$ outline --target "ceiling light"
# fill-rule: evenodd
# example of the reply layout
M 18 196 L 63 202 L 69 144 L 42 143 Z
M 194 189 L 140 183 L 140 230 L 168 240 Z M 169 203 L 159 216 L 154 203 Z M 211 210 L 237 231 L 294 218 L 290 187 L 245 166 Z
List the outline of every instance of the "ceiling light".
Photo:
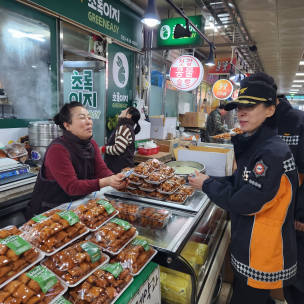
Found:
M 300 61 L 299 65 L 300 63 L 300 65 L 304 65 L 304 61 Z
M 33 65 L 32 68 L 36 68 L 37 67 Z
M 302 85 L 292 85 L 292 87 L 302 87 Z
M 229 13 L 222 13 L 224 14 L 219 14 L 218 17 L 226 17 L 230 16 Z
M 304 82 L 304 80 L 295 80 L 292 82 Z
M 205 63 L 205 65 L 212 66 L 214 66 L 215 65 L 213 53 L 213 43 L 211 43 L 210 46 L 210 50 L 208 58 Z
M 300 90 L 298 89 L 294 89 L 290 90 L 290 92 L 298 92 Z
M 45 39 L 43 39 L 44 35 L 38 34 L 27 33 L 19 31 L 12 29 L 8 29 L 9 32 L 12 33 L 12 37 L 17 38 L 29 38 L 40 41 L 45 41 Z
M 296 73 L 296 76 L 304 76 L 304 73 Z
M 160 24 L 160 17 L 158 13 L 155 0 L 148 0 L 148 4 L 144 13 L 143 17 L 144 18 L 140 21 L 150 27 L 154 27 L 155 25 Z

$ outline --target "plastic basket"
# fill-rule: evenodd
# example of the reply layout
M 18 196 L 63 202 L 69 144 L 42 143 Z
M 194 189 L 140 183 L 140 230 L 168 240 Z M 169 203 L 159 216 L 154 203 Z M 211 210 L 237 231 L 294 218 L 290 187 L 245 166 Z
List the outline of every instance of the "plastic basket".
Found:
M 157 148 L 146 149 L 142 147 L 138 147 L 139 154 L 142 155 L 149 155 L 158 154 L 159 152 L 159 146 L 155 147 Z

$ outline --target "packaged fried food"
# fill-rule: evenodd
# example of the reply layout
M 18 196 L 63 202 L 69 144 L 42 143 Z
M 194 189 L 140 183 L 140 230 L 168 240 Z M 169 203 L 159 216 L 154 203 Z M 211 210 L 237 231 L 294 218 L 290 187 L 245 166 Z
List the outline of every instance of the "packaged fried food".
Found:
M 104 198 L 97 198 L 90 200 L 86 203 L 80 206 L 73 210 L 73 211 L 79 218 L 81 222 L 85 224 L 85 226 L 93 230 L 98 228 L 106 221 L 117 214 L 117 212 L 114 207 L 115 205 L 115 200 L 110 201 Z
M 149 177 L 147 176 L 155 170 L 154 168 L 150 166 L 145 163 L 141 163 L 136 167 L 134 169 L 133 174 L 138 176 L 141 177 Z
M 25 145 L 20 143 L 13 143 L 8 145 L 2 150 L 11 158 L 16 158 L 21 157 L 28 154 L 27 150 L 25 149 Z
M 229 133 L 224 133 L 220 134 L 213 136 L 213 138 L 220 139 L 231 139 L 231 134 Z
M 153 192 L 147 194 L 147 197 L 150 198 L 159 200 L 163 200 L 168 196 L 165 194 L 163 194 L 157 191 L 153 191 Z
M 109 263 L 115 263 L 120 262 L 124 267 L 129 269 L 133 275 L 137 275 L 142 268 L 148 261 L 156 252 L 156 250 L 150 246 L 146 240 L 134 239 L 131 244 L 129 244 L 116 256 L 111 259 Z
M 178 175 L 174 175 L 174 176 L 170 178 L 172 180 L 178 182 L 183 185 L 186 183 L 186 180 L 182 177 Z
M 143 196 L 146 196 L 146 194 L 143 190 L 137 189 L 133 190 L 130 190 L 129 193 L 133 195 L 141 196 L 145 197 Z
M 145 179 L 146 182 L 151 183 L 159 184 L 166 180 L 167 179 L 166 175 L 163 174 L 159 172 L 155 172 L 151 174 L 150 174 L 148 178 Z
M 134 221 L 138 218 L 138 214 L 141 208 L 140 206 L 134 204 L 130 204 L 119 202 L 117 202 L 115 206 L 115 209 L 119 211 L 119 214 L 116 216 L 119 218 L 128 221 Z
M 117 191 L 125 193 L 129 193 L 130 191 L 126 186 L 125 188 L 117 189 Z
M 144 208 L 140 213 L 140 220 L 141 224 L 147 226 L 155 228 L 164 228 L 168 223 L 169 219 L 172 215 L 169 211 L 161 209 L 157 209 L 149 207 L 148 208 Z
M 148 159 L 150 160 L 146 161 L 146 164 L 154 168 L 155 169 L 157 169 L 162 165 L 164 164 L 158 160 L 154 158 L 155 159 Z
M 1 303 L 10 304 L 8 303 L 31 304 L 46 304 L 50 302 L 57 297 L 63 294 L 67 289 L 49 270 L 40 266 L 34 266 L 14 280 L 10 282 L 4 287 L 0 291 Z
M 11 278 L 19 273 L 23 269 L 40 260 L 45 256 L 36 249 L 29 243 L 23 239 L 18 235 L 11 235 L 1 240 L 0 271 L 0 285 L 4 283 Z
M 86 303 L 103 303 L 108 304 L 112 302 L 133 280 L 132 276 L 129 269 L 124 269 L 120 262 L 115 264 L 107 264 L 101 267 L 97 270 L 91 275 L 81 284 L 74 288 L 69 290 L 67 297 L 67 300 L 73 304 Z
M 80 283 L 84 278 L 89 273 L 107 261 L 108 257 L 102 253 L 102 249 L 98 246 L 90 241 L 83 241 L 75 244 L 65 249 L 50 256 L 42 262 L 42 265 L 50 270 L 60 277 L 70 287 L 74 287 L 74 285 Z
M 158 185 L 153 184 L 145 182 L 141 184 L 139 188 L 141 190 L 145 191 L 152 192 L 157 189 Z
M 3 239 L 9 236 L 15 235 L 19 235 L 23 232 L 20 230 L 15 226 L 8 226 L 8 227 L 1 229 L 0 230 L 0 239 Z
M 188 185 L 184 185 L 180 187 L 176 192 L 176 193 L 181 194 L 187 195 L 190 196 L 194 193 L 195 189 L 192 186 Z
M 90 231 L 88 229 L 80 220 L 76 213 L 68 210 L 59 210 L 55 213 L 44 213 L 51 217 L 39 217 L 39 221 L 32 225 L 27 232 L 23 235 L 25 239 L 48 255 L 52 254 L 56 250 L 63 248 L 67 244 L 74 239 Z M 28 227 L 33 223 L 30 223 L 35 218 L 28 222 L 28 223 L 30 224 L 24 227 Z
M 166 201 L 170 202 L 183 203 L 184 203 L 188 196 L 183 194 L 176 193 L 169 195 L 166 199 Z
M 100 246 L 104 249 L 115 254 L 120 250 L 133 238 L 134 238 L 137 233 L 137 229 L 129 223 L 123 220 L 115 218 L 108 223 L 95 232 L 94 232 L 92 237 L 90 241 Z
M 162 174 L 167 175 L 165 176 L 170 177 L 174 174 L 175 170 L 171 167 L 167 166 L 163 165 L 165 166 L 162 166 L 158 172 L 160 172 Z
M 140 185 L 144 180 L 143 178 L 136 176 L 133 174 L 131 174 L 129 178 L 130 185 L 131 184 Z
M 162 192 L 160 193 L 164 192 L 164 194 L 171 194 L 175 192 L 182 184 L 180 183 L 182 182 L 173 178 L 170 178 L 170 179 L 161 184 L 157 191 Z
M 126 173 L 133 169 L 134 168 L 128 167 L 124 168 L 122 171 L 121 169 L 121 173 Z

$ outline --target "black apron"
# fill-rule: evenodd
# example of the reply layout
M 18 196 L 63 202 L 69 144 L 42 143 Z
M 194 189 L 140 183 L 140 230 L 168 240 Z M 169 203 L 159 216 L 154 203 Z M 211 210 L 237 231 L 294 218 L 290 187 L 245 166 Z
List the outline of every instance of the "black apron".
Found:
M 132 125 L 128 124 L 122 124 L 130 129 L 132 136 L 132 142 L 121 155 L 113 155 L 105 154 L 104 156 L 104 160 L 108 168 L 115 174 L 120 173 L 123 168 L 129 167 L 133 168 L 134 166 L 134 159 L 133 161 L 135 150 L 135 135 L 134 128 Z M 118 125 L 113 131 L 110 137 L 109 138 L 107 145 L 111 146 L 115 144 L 115 134 L 117 130 L 121 125 Z
M 37 179 L 31 199 L 26 211 L 26 219 L 29 220 L 34 216 L 45 212 L 50 209 L 54 208 L 62 204 L 80 199 L 87 195 L 79 195 L 71 196 L 66 193 L 60 186 L 56 180 L 48 180 L 44 179 L 44 166 L 45 158 L 50 147 L 55 144 L 59 144 L 65 147 L 68 151 L 70 155 L 71 161 L 76 173 L 78 179 L 81 180 L 92 179 L 94 175 L 94 163 L 95 157 L 89 158 L 85 158 L 80 155 L 72 145 L 62 138 L 58 137 L 59 138 L 54 139 L 47 149 L 45 155 L 44 160 L 39 173 Z M 60 162 L 60 158 L 58 161 Z

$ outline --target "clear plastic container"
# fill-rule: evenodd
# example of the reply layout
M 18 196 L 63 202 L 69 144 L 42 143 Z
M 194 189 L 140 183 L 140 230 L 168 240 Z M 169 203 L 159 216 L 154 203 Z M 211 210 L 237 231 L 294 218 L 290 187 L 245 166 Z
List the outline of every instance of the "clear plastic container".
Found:
M 154 228 L 159 228 L 161 229 L 165 227 L 168 223 L 169 219 L 172 215 L 169 211 L 161 209 L 156 209 L 148 207 L 148 208 L 143 209 L 140 213 L 140 223 L 143 225 L 148 226 Z
M 138 217 L 139 213 L 142 208 L 142 207 L 139 206 L 134 204 L 129 204 L 120 202 L 116 202 L 115 209 L 119 211 L 119 213 L 117 216 L 118 218 L 131 222 L 135 221 Z

